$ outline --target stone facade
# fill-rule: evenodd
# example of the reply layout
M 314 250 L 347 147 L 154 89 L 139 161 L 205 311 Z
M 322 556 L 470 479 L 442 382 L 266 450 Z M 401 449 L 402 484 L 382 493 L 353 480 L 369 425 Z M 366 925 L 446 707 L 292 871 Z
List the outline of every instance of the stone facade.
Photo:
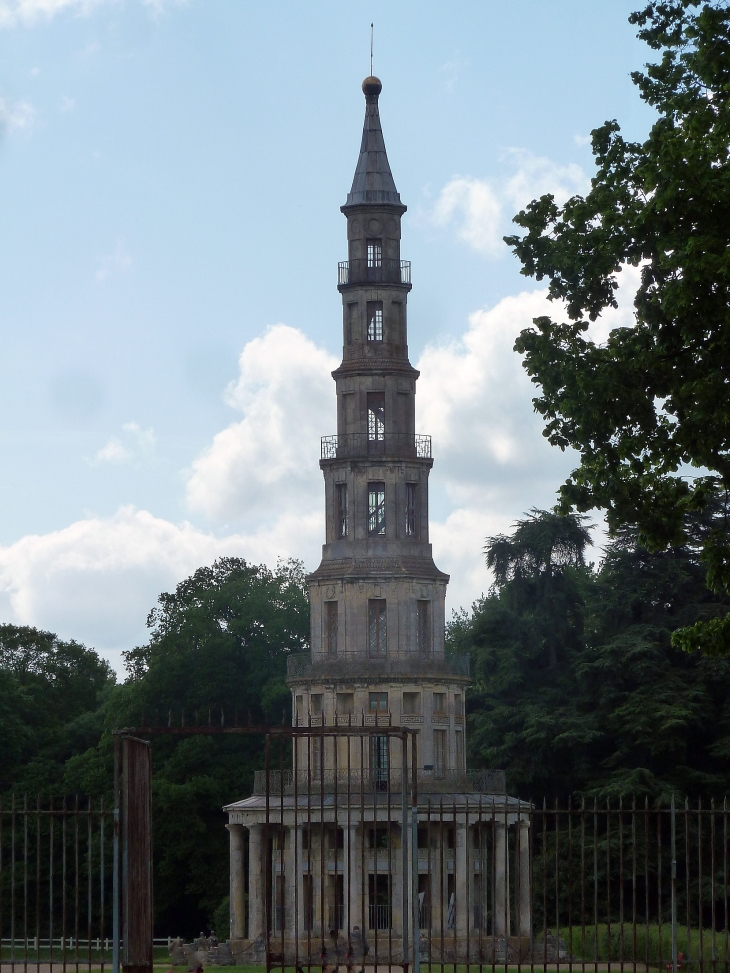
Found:
M 449 578 L 434 565 L 429 537 L 428 480 L 432 464 L 430 437 L 415 433 L 415 395 L 418 372 L 408 360 L 407 323 L 410 265 L 400 259 L 401 221 L 405 210 L 390 172 L 379 117 L 380 82 L 371 76 L 363 83 L 366 113 L 361 150 L 351 191 L 342 209 L 347 221 L 348 260 L 339 266 L 339 286 L 343 307 L 343 360 L 333 373 L 337 398 L 337 434 L 323 438 L 320 464 L 325 482 L 326 535 L 320 565 L 308 578 L 311 613 L 311 653 L 288 660 L 294 724 L 301 727 L 385 726 L 416 731 L 419 795 L 416 864 L 412 839 L 403 844 L 405 799 L 400 801 L 403 747 L 374 734 L 355 747 L 349 739 L 310 735 L 296 739 L 293 772 L 269 790 L 281 796 L 276 838 L 264 849 L 265 780 L 252 797 L 227 807 L 231 845 L 231 937 L 236 955 L 249 960 L 262 956 L 268 914 L 269 930 L 301 952 L 313 936 L 338 955 L 338 936 L 388 937 L 390 959 L 395 960 L 415 879 L 429 910 L 420 920 L 428 927 L 431 952 L 448 949 L 439 938 L 449 928 L 452 958 L 460 940 L 486 925 L 476 903 L 489 871 L 492 934 L 506 944 L 510 935 L 529 936 L 528 819 L 520 802 L 506 796 L 500 774 L 469 775 L 465 765 L 465 692 L 469 681 L 468 660 L 444 655 L 445 595 Z M 313 786 L 322 794 L 313 819 L 311 800 L 303 822 L 297 796 Z M 386 834 L 388 883 L 379 882 L 384 864 L 381 834 Z M 515 861 L 516 894 L 509 895 L 509 856 Z M 248 910 L 245 905 L 243 864 L 248 841 Z M 349 802 L 343 798 L 345 768 L 352 792 Z M 485 859 L 485 828 L 489 829 L 490 860 Z M 265 888 L 274 896 L 270 910 L 265 909 Z M 338 804 L 330 799 L 339 786 Z

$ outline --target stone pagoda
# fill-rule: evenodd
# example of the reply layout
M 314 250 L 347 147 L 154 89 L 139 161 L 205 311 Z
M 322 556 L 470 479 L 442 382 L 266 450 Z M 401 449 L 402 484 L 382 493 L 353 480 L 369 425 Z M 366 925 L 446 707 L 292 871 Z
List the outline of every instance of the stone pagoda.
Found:
M 411 286 L 411 263 L 401 259 L 401 219 L 406 212 L 389 167 L 379 115 L 380 80 L 369 76 L 362 84 L 366 105 L 362 143 L 351 189 L 341 210 L 347 221 L 348 259 L 338 265 L 338 285 L 343 307 L 343 359 L 333 374 L 337 397 L 337 434 L 322 438 L 320 463 L 325 483 L 326 536 L 320 565 L 308 578 L 311 613 L 311 654 L 289 658 L 288 675 L 295 727 L 389 727 L 392 733 L 342 737 L 314 733 L 296 738 L 292 771 L 279 775 L 258 773 L 253 797 L 227 806 L 231 844 L 231 937 L 235 955 L 244 960 L 260 957 L 266 935 L 311 958 L 311 942 L 338 936 L 388 940 L 390 953 L 417 914 L 424 948 L 436 956 L 446 939 L 457 947 L 465 936 L 529 936 L 528 816 L 520 802 L 506 797 L 503 772 L 466 772 L 464 700 L 469 678 L 468 657 L 444 656 L 445 594 L 449 577 L 435 566 L 429 536 L 428 481 L 433 462 L 430 437 L 415 432 L 415 390 L 419 374 L 408 359 L 407 302 Z M 416 733 L 418 808 L 417 843 L 404 830 L 403 744 L 391 734 L 399 727 Z M 510 894 L 508 860 L 516 855 L 517 884 Z M 242 870 L 248 849 L 248 882 Z

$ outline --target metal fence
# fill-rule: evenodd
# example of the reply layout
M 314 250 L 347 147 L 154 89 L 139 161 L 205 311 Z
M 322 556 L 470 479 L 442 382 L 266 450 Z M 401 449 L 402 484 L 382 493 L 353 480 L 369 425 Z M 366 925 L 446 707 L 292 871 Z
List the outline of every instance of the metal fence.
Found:
M 247 881 L 231 872 L 232 941 L 239 962 L 265 965 L 269 968 L 312 967 L 421 966 L 457 973 L 466 968 L 620 970 L 730 972 L 730 918 L 728 906 L 728 804 L 663 805 L 599 802 L 549 806 L 507 796 L 500 775 L 453 774 L 450 793 L 421 789 L 416 731 L 403 727 L 320 727 L 263 729 L 266 761 L 253 796 L 229 808 L 232 850 L 244 831 Z M 31 801 L 17 797 L 0 804 L 0 961 L 1 970 L 105 969 L 119 961 L 119 923 L 114 921 L 114 840 L 116 819 L 113 810 L 86 800 Z M 256 728 L 209 727 L 199 732 L 254 732 Z
M 42 965 L 43 969 L 93 967 L 102 971 L 113 963 L 113 865 L 114 813 L 101 802 L 94 804 L 87 800 L 29 801 L 27 797 L 12 797 L 9 802 L 0 802 L 0 950 L 3 971 Z

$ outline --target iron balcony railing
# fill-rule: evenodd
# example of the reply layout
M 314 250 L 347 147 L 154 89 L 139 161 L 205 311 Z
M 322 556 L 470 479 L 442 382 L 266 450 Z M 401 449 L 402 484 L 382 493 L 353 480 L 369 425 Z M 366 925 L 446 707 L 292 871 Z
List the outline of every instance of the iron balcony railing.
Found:
M 326 460 L 376 456 L 411 459 L 431 459 L 431 439 L 430 435 L 395 433 L 387 433 L 376 439 L 371 439 L 368 433 L 348 433 L 350 434 L 324 436 L 321 440 L 321 459 Z
M 357 259 L 349 261 L 341 261 L 338 265 L 338 285 L 366 283 L 384 283 L 411 284 L 411 262 L 389 258 L 383 258 L 373 266 L 373 262 L 366 259 Z
M 331 656 L 312 661 L 311 652 L 291 653 L 287 658 L 287 677 L 291 679 L 302 679 L 339 678 L 343 679 L 376 678 L 395 676 L 443 676 L 470 677 L 470 657 L 468 653 L 445 656 L 423 655 L 415 653 L 409 656 L 379 658 Z M 360 713 L 353 716 L 353 726 L 361 723 Z
M 369 930 L 390 930 L 392 921 L 390 904 L 370 903 L 368 910 Z
M 270 796 L 276 797 L 282 793 L 286 796 L 292 796 L 295 792 L 303 798 L 308 794 L 336 793 L 340 795 L 390 791 L 401 794 L 403 780 L 402 770 L 391 766 L 390 770 L 336 770 L 328 769 L 296 772 L 296 778 L 293 770 L 270 770 L 268 776 Z M 431 771 L 417 770 L 417 783 L 419 793 L 439 794 L 472 793 L 502 797 L 506 795 L 505 771 L 488 769 L 467 771 L 444 771 L 438 775 Z M 266 796 L 267 771 L 255 771 L 254 796 Z M 407 785 L 410 789 L 412 778 L 409 770 Z

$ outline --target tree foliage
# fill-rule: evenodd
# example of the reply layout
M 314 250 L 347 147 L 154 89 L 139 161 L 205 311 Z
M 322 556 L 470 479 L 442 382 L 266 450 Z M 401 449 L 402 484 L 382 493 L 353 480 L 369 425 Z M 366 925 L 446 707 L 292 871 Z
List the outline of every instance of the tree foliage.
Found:
M 715 593 L 730 590 L 730 451 L 730 59 L 730 9 L 725 1 L 672 0 L 651 4 L 631 17 L 641 37 L 661 57 L 632 76 L 641 97 L 658 115 L 645 142 L 626 141 L 614 119 L 591 133 L 596 167 L 589 193 L 558 206 L 550 194 L 532 202 L 514 221 L 526 232 L 505 238 L 522 263 L 522 274 L 549 280 L 549 297 L 564 302 L 567 322 L 541 317 L 517 339 L 516 350 L 525 354 L 525 368 L 542 390 L 534 405 L 547 421 L 545 434 L 552 444 L 579 449 L 582 461 L 561 489 L 562 510 L 606 508 L 611 529 L 634 524 L 648 549 L 659 550 L 685 543 L 687 515 L 721 503 L 724 511 L 703 538 L 702 553 L 708 584 Z M 598 345 L 585 336 L 590 323 L 615 304 L 620 271 L 626 263 L 641 268 L 641 283 L 634 302 L 635 325 L 614 329 L 605 344 Z M 730 652 L 730 615 L 698 622 L 675 633 L 675 641 L 689 651 L 699 646 L 710 655 Z M 688 476 L 688 466 L 701 474 Z
M 707 589 L 697 541 L 652 554 L 638 542 L 635 533 L 625 530 L 608 548 L 599 570 L 586 567 L 579 556 L 581 536 L 561 569 L 561 597 L 549 596 L 545 581 L 548 569 L 544 559 L 527 579 L 513 571 L 499 574 L 492 592 L 475 605 L 472 613 L 458 615 L 449 627 L 448 642 L 453 650 L 472 652 L 474 681 L 468 697 L 470 758 L 474 765 L 506 768 L 510 786 L 524 797 L 565 799 L 572 794 L 632 797 L 682 795 L 724 796 L 730 783 L 730 660 L 685 654 L 671 644 L 671 633 L 717 608 L 718 598 Z M 511 538 L 493 538 L 488 543 L 488 556 L 526 537 L 542 520 L 549 531 L 561 532 L 554 515 L 536 512 L 518 524 Z M 565 536 L 575 536 L 577 516 L 563 517 Z M 555 655 L 551 649 L 552 632 L 559 633 Z M 698 525 L 688 527 L 687 537 L 697 536 Z
M 94 745 L 103 731 L 104 705 L 115 682 L 111 668 L 95 652 L 74 641 L 62 641 L 53 634 L 30 627 L 0 624 L 0 793 L 13 789 L 45 796 L 63 787 L 65 762 Z
M 126 654 L 129 678 L 113 692 L 106 708 L 106 730 L 99 743 L 67 766 L 66 776 L 81 792 L 96 794 L 108 790 L 112 767 L 111 732 L 116 729 L 157 720 L 166 722 L 169 710 L 177 723 L 184 711 L 187 721 L 207 722 L 210 710 L 218 720 L 222 709 L 228 722 L 250 720 L 255 724 L 283 723 L 291 720 L 290 694 L 285 682 L 287 654 L 308 648 L 309 616 L 302 565 L 297 562 L 282 562 L 273 570 L 235 558 L 223 558 L 180 582 L 173 593 L 163 593 L 148 619 L 150 642 Z M 228 891 L 228 838 L 222 806 L 250 795 L 255 770 L 263 767 L 263 739 L 248 736 L 192 737 L 182 738 L 153 738 L 153 816 L 155 860 L 155 907 L 157 928 L 165 934 L 196 935 L 203 924 L 210 929 L 217 910 Z

